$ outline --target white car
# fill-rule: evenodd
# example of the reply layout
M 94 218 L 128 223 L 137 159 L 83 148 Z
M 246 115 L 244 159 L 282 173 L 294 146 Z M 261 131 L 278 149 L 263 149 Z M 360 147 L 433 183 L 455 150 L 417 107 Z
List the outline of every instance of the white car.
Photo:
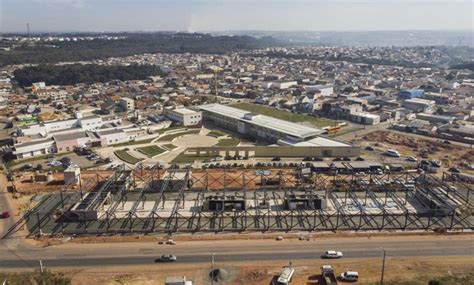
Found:
M 409 156 L 405 159 L 408 161 L 415 162 L 417 162 L 417 158 L 413 156 Z
M 341 279 L 344 281 L 353 281 L 351 282 L 358 281 L 359 276 L 358 272 L 352 271 L 347 271 L 341 274 Z
M 330 250 L 328 251 L 326 251 L 324 255 L 325 258 L 339 258 L 343 257 L 343 256 L 342 252 L 338 251 Z

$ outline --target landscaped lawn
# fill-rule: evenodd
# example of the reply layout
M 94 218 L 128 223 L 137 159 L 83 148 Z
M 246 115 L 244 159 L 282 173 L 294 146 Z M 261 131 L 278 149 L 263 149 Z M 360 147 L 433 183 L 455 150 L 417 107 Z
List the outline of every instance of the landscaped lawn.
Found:
M 131 155 L 126 151 L 128 150 L 118 150 L 113 153 L 118 157 L 118 158 L 126 162 L 131 164 L 135 164 L 143 160 L 138 158 L 137 158 Z
M 195 134 L 200 132 L 200 129 L 193 129 L 188 131 L 171 134 L 164 136 L 159 138 L 158 141 L 171 141 L 175 138 L 181 136 L 191 134 Z
M 225 135 L 227 134 L 223 132 L 218 130 L 213 130 L 209 132 L 208 135 L 209 136 L 218 138 L 216 137 L 220 137 Z
M 237 146 L 240 142 L 240 140 L 236 138 L 225 138 L 227 139 L 222 139 L 215 145 L 218 146 Z
M 135 149 L 149 157 L 153 157 L 164 152 L 165 152 L 165 150 L 157 146 L 153 145 L 152 146 L 148 146 Z
M 288 112 L 274 108 L 250 103 L 241 102 L 230 105 L 232 107 L 233 107 L 251 112 L 268 116 L 284 120 L 298 123 L 301 122 L 308 122 L 315 126 L 319 128 L 327 126 L 335 126 L 335 121 L 330 119 L 320 118 L 305 114 L 300 114 Z
M 172 150 L 178 147 L 172 144 L 164 144 L 163 146 L 167 148 Z
M 203 160 L 218 157 L 218 155 L 208 155 L 210 156 L 203 155 L 199 156 L 181 153 L 181 154 L 176 157 L 173 161 L 175 163 L 192 163 L 197 160 Z
M 181 129 L 185 130 L 186 128 L 182 126 L 171 126 L 173 127 L 165 128 L 155 131 L 157 132 L 155 133 L 162 134 L 168 131 L 177 130 Z

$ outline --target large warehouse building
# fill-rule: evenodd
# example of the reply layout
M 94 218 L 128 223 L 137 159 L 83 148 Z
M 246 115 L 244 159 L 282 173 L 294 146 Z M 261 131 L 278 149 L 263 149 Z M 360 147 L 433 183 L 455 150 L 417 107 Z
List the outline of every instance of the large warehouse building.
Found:
M 292 144 L 299 142 L 308 141 L 317 137 L 325 131 L 290 122 L 259 114 L 255 114 L 247 111 L 219 104 L 208 104 L 199 106 L 199 109 L 203 111 L 203 119 L 204 123 L 211 123 L 217 126 L 237 132 L 241 134 L 272 142 L 288 142 Z
M 360 148 L 344 143 L 320 136 L 324 131 L 320 129 L 309 127 L 263 115 L 253 113 L 243 110 L 219 104 L 200 105 L 199 108 L 203 113 L 203 122 L 224 128 L 241 134 L 244 136 L 252 137 L 278 144 L 279 147 L 272 146 L 236 147 L 189 148 L 187 151 L 200 155 L 201 153 L 220 152 L 230 153 L 231 152 L 243 152 L 245 157 L 249 156 L 249 153 L 254 153 L 254 156 L 268 156 L 297 157 L 304 156 L 327 157 L 352 157 L 360 155 Z

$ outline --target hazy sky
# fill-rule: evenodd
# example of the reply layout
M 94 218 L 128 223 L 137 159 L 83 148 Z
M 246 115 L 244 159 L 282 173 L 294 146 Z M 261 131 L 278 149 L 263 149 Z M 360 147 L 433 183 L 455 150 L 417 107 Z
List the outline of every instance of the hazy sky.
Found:
M 26 22 L 30 23 L 32 32 L 53 31 L 145 31 L 170 30 L 201 31 L 249 30 L 336 30 L 340 31 L 369 30 L 473 30 L 474 6 L 472 0 L 0 0 L 0 31 L 5 32 L 26 32 Z

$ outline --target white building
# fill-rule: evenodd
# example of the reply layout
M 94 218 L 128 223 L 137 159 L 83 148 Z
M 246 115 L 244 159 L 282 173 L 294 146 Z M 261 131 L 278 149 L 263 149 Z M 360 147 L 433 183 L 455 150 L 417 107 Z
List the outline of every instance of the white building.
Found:
M 33 140 L 28 142 L 17 144 L 12 149 L 14 155 L 19 159 L 27 158 L 29 157 L 41 155 L 45 155 L 50 153 L 54 153 L 56 151 L 55 146 L 55 141 L 50 138 L 45 139 Z
M 130 141 L 126 133 L 121 129 L 112 129 L 110 130 L 102 131 L 98 131 L 97 134 L 99 137 L 101 146 L 105 147 L 105 146 L 122 143 Z
M 88 116 L 90 117 L 81 118 L 79 121 L 81 126 L 83 130 L 90 131 L 94 131 L 102 126 L 103 124 L 102 118 L 99 116 Z
M 134 111 L 135 109 L 135 107 L 134 100 L 130 98 L 124 97 L 122 98 L 121 98 L 119 102 L 119 106 L 128 112 L 130 111 Z
M 293 86 L 297 85 L 297 81 L 276 81 L 271 83 L 271 88 L 283 89 L 287 89 Z
M 325 131 L 314 128 L 283 120 L 278 119 L 264 115 L 256 114 L 243 110 L 224 105 L 216 104 L 208 104 L 199 106 L 203 113 L 205 121 L 218 126 L 252 137 L 274 142 L 281 140 L 295 142 L 306 141 L 317 137 Z
M 316 92 L 322 95 L 323 96 L 329 96 L 333 94 L 334 93 L 334 89 L 333 85 L 308 85 L 303 87 L 306 92 Z
M 201 123 L 202 117 L 202 113 L 185 108 L 179 108 L 175 109 L 165 109 L 163 114 L 171 120 L 182 124 L 185 126 L 193 126 L 198 125 Z
M 351 121 L 362 124 L 367 125 L 376 125 L 380 123 L 380 117 L 379 115 L 363 112 L 357 112 L 355 113 L 350 115 L 351 117 Z
M 408 99 L 403 102 L 403 107 L 410 110 L 414 111 L 416 113 L 423 112 L 421 113 L 426 113 L 430 114 L 434 112 L 436 101 L 417 98 L 412 98 L 414 99 Z

